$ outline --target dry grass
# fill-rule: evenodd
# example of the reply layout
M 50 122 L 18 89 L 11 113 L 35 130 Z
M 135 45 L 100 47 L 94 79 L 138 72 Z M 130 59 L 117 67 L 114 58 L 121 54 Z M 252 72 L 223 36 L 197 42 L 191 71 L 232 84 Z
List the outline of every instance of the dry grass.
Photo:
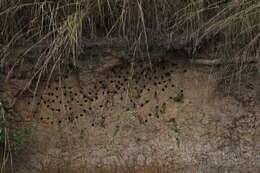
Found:
M 6 51 L 1 59 L 6 62 L 5 56 L 10 48 L 16 45 L 28 45 L 26 50 L 12 62 L 13 66 L 22 65 L 25 60 L 25 54 L 40 46 L 44 48 L 34 60 L 35 66 L 33 70 L 32 78 L 40 78 L 46 73 L 51 74 L 59 67 L 70 64 L 77 66 L 77 59 L 81 51 L 83 38 L 108 37 L 106 38 L 118 37 L 128 42 L 133 54 L 144 52 L 149 56 L 150 46 L 155 43 L 153 41 L 166 35 L 170 35 L 170 39 L 177 33 L 185 33 L 186 39 L 192 43 L 190 54 L 194 55 L 201 49 L 205 47 L 205 41 L 213 40 L 215 46 L 212 52 L 216 57 L 225 55 L 227 57 L 240 57 L 257 56 L 259 53 L 259 40 L 260 36 L 259 27 L 259 20 L 260 16 L 259 11 L 260 2 L 256 0 L 234 0 L 230 1 L 222 0 L 214 1 L 210 0 L 200 1 L 192 0 L 183 2 L 164 0 L 159 1 L 151 0 L 100 0 L 94 1 L 82 0 L 66 1 L 62 0 L 56 1 L 34 1 L 30 0 L 24 1 L 17 0 L 10 2 L 6 0 L 0 0 L 0 23 L 2 30 L 0 36 L 1 49 Z
M 176 13 L 175 14 L 175 22 L 172 26 L 170 34 L 171 39 L 180 32 L 185 33 L 185 41 L 189 44 L 190 48 L 188 53 L 191 57 L 195 57 L 203 51 L 208 50 L 206 56 L 215 59 L 208 61 L 202 60 L 203 64 L 214 65 L 215 61 L 223 66 L 216 75 L 221 81 L 236 76 L 237 80 L 240 80 L 241 75 L 249 75 L 251 72 L 256 71 L 256 80 L 260 80 L 260 13 L 259 9 L 260 5 L 260 1 L 254 0 L 232 0 L 228 1 L 224 0 L 209 0 L 201 1 L 191 0 L 187 5 Z M 258 98 L 260 98 L 260 87 L 256 88 L 258 94 Z M 255 62 L 254 68 L 248 63 Z
M 1 0 L 0 5 L 0 27 L 3 28 L 0 36 L 0 40 L 2 52 L 2 65 L 10 65 L 9 71 L 13 72 L 15 68 L 27 61 L 26 55 L 42 46 L 41 52 L 37 51 L 37 56 L 33 60 L 34 68 L 32 69 L 31 80 L 26 87 L 30 86 L 32 82 L 38 84 L 41 78 L 47 75 L 50 76 L 56 71 L 60 71 L 60 68 L 69 64 L 77 66 L 77 60 L 82 48 L 82 38 L 88 39 L 98 37 L 118 37 L 128 42 L 133 53 L 136 54 L 140 49 L 141 45 L 145 45 L 144 50 L 149 54 L 149 44 L 152 36 L 163 31 L 163 24 L 161 20 L 163 16 L 168 16 L 171 12 L 170 3 L 166 0 L 160 1 L 159 3 L 153 0 L 148 1 L 144 0 L 138 0 L 132 1 L 128 0 L 112 1 L 105 0 L 89 1 L 85 0 L 63 1 L 34 1 L 30 0 L 26 1 L 21 1 L 17 0 L 12 2 Z M 7 56 L 9 52 L 13 51 L 12 47 L 16 47 L 18 45 L 22 45 L 27 48 L 11 61 Z M 11 77 L 9 72 L 6 78 Z
M 186 28 L 188 34 L 187 38 L 193 41 L 193 54 L 197 51 L 201 45 L 201 42 L 206 39 L 214 39 L 215 43 L 221 42 L 222 44 L 216 45 L 218 46 L 216 51 L 222 52 L 222 56 L 224 48 L 226 50 L 224 52 L 230 55 L 255 55 L 259 53 L 259 49 L 260 27 L 260 14 L 259 9 L 260 5 L 259 1 L 245 0 L 230 1 L 228 2 L 223 0 L 215 1 L 209 1 L 211 0 L 203 2 L 199 1 L 193 1 L 184 8 L 175 14 L 177 18 L 176 22 L 173 26 L 173 33 L 180 27 Z

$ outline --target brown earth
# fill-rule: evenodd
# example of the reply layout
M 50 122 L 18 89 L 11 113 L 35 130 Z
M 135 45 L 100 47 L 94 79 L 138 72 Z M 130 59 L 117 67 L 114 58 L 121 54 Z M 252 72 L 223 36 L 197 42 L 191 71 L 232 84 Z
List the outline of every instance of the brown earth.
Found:
M 137 62 L 133 61 L 124 62 L 121 57 L 107 56 L 103 58 L 101 62 L 92 64 L 82 61 L 78 71 L 74 73 L 60 76 L 45 88 L 41 84 L 35 97 L 28 92 L 18 99 L 15 105 L 16 119 L 23 124 L 33 125 L 33 135 L 31 140 L 37 149 L 24 151 L 19 157 L 20 164 L 16 172 L 59 172 L 63 173 L 104 172 L 108 169 L 112 172 L 260 172 L 260 102 L 254 99 L 254 90 L 243 86 L 241 91 L 245 96 L 250 95 L 250 100 L 240 99 L 240 95 L 233 92 L 227 93 L 219 87 L 219 83 L 216 79 L 216 73 L 219 69 L 202 66 L 193 65 L 177 56 L 176 55 L 152 59 L 152 65 L 149 61 Z M 10 83 L 24 83 L 24 81 L 11 78 Z M 143 167 L 143 170 L 133 169 L 136 167 Z M 238 90 L 234 87 L 231 91 Z

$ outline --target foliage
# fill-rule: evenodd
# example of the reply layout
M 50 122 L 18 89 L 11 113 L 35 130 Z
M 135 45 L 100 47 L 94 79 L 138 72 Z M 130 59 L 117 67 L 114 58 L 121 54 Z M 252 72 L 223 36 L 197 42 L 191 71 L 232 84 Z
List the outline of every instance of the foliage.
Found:
M 176 102 L 183 102 L 184 96 L 183 91 L 181 91 L 172 99 Z
M 30 146 L 31 145 L 29 141 L 27 139 L 31 134 L 31 127 L 29 126 L 25 126 L 23 129 L 15 127 L 12 114 L 13 114 L 12 109 L 7 103 L 5 103 L 3 98 L 1 96 L 0 98 L 0 107 L 1 111 L 0 126 L 0 144 L 3 149 L 14 150 L 16 151 L 19 150 L 23 149 Z

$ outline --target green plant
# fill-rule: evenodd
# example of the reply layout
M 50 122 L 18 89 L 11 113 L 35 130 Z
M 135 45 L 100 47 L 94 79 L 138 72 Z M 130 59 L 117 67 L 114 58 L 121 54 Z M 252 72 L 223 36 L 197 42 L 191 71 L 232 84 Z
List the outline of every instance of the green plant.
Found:
M 68 117 L 68 119 L 71 123 L 72 122 L 75 120 L 75 115 L 72 113 L 70 113 Z
M 15 150 L 15 151 L 23 149 L 29 146 L 30 144 L 30 142 L 26 139 L 31 135 L 32 131 L 32 127 L 30 126 L 26 126 L 22 128 L 17 128 L 15 123 L 13 120 L 13 113 L 12 109 L 9 105 L 9 104 L 4 101 L 3 97 L 0 97 L 0 108 L 1 112 L 0 125 L 0 144 L 2 147 L 6 147 L 7 143 L 8 144 L 10 148 L 9 149 Z
M 33 145 L 29 142 L 28 138 L 31 134 L 32 130 L 31 126 L 17 127 L 17 123 L 14 121 L 13 116 L 13 111 L 11 106 L 6 102 L 4 97 L 0 95 L 0 151 L 2 151 L 1 156 L 2 156 L 1 173 L 6 171 L 8 169 L 7 165 L 9 165 L 6 163 L 10 163 L 11 169 L 13 173 L 13 164 L 12 153 L 15 152 L 19 151 L 26 148 L 33 147 Z
M 176 102 L 183 102 L 184 96 L 183 91 L 181 91 L 172 99 Z

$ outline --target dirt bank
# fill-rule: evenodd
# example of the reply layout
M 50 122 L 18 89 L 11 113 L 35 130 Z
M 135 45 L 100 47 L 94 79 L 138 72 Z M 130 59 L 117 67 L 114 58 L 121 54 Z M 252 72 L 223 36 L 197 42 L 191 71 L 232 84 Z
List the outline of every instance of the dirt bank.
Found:
M 33 135 L 31 141 L 36 147 L 35 151 L 27 150 L 19 158 L 22 162 L 18 168 L 18 172 L 64 172 L 86 172 L 94 168 L 101 169 L 116 167 L 132 168 L 136 166 L 157 166 L 161 168 L 173 167 L 170 171 L 179 172 L 189 172 L 193 170 L 205 172 L 234 172 L 243 171 L 258 172 L 260 167 L 260 103 L 256 101 L 249 107 L 232 95 L 228 95 L 220 89 L 216 80 L 216 69 L 208 67 L 195 65 L 176 56 L 169 56 L 153 59 L 151 64 L 147 61 L 140 62 L 134 61 L 125 62 L 114 57 L 107 57 L 103 65 L 92 64 L 82 61 L 78 71 L 67 75 L 62 75 L 51 82 L 46 89 L 41 84 L 35 97 L 28 92 L 19 98 L 15 106 L 16 117 L 21 123 L 33 125 Z M 24 83 L 20 80 L 12 79 L 10 83 Z

